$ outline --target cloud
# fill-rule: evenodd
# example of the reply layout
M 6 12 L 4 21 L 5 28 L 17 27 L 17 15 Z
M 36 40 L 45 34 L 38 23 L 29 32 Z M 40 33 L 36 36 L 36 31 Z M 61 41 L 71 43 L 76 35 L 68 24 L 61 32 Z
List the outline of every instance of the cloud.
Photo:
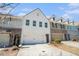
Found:
M 76 16 L 78 16 L 79 14 L 79 4 L 77 3 L 73 3 L 75 4 L 68 4 L 69 9 L 64 11 L 66 12 L 65 13 L 69 15 Z
M 31 8 L 25 8 L 21 10 L 23 11 L 21 12 L 26 12 L 34 10 Z
M 63 10 L 64 12 L 64 14 L 62 16 L 67 19 L 68 17 L 71 21 L 72 20 L 75 18 L 76 19 L 78 17 L 79 13 L 79 4 L 77 3 L 70 3 L 66 6 L 69 8 Z
M 22 16 L 33 10 L 32 8 L 25 8 L 20 11 L 22 12 L 18 14 L 18 16 Z
M 68 6 L 69 10 L 64 11 L 69 14 L 79 14 L 79 3 L 72 3 L 68 4 Z
M 69 14 L 75 14 L 73 15 L 77 14 L 75 15 L 79 14 L 79 9 L 73 9 L 75 10 L 72 10 L 64 11 Z
M 62 17 L 66 18 L 66 19 L 71 17 L 67 14 L 63 14 L 65 15 L 62 15 Z
M 66 8 L 62 7 L 58 7 L 59 10 L 64 10 Z
M 67 5 L 71 8 L 78 8 L 79 7 L 79 3 L 71 3 Z
M 19 13 L 18 16 L 23 16 L 27 13 Z

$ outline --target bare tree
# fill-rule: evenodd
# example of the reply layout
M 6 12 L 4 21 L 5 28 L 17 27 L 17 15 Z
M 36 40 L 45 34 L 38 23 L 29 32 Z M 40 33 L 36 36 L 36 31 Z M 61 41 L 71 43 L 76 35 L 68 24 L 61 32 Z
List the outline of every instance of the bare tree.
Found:
M 11 20 L 11 16 L 10 16 L 12 11 L 19 5 L 19 3 L 15 3 L 15 4 L 14 3 L 9 3 L 10 4 L 2 3 L 2 4 L 0 4 L 0 9 L 4 9 L 5 8 L 5 11 L 6 11 L 6 9 L 9 9 L 8 12 L 4 14 L 8 14 L 4 16 L 4 18 L 3 19 L 6 19 L 7 15 L 9 15 L 10 17 L 9 19 Z M 3 10 L 2 10 L 2 13 L 1 14 L 3 14 Z M 6 22 L 4 21 L 4 22 Z M 10 8 L 10 9 L 9 8 Z
M 0 3 L 0 8 L 3 8 L 7 6 L 9 6 L 13 3 Z

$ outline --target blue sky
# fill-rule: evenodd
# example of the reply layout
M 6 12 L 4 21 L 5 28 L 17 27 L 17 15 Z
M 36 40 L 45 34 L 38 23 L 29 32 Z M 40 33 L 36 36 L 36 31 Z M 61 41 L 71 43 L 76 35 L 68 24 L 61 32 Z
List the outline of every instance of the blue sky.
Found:
M 71 4 L 73 3 L 20 3 L 11 13 L 11 14 L 20 16 L 23 15 L 27 14 L 28 13 L 37 8 L 40 8 L 47 17 L 51 17 L 49 16 L 54 15 L 57 17 L 61 17 L 61 16 L 65 18 L 65 19 L 69 18 L 71 21 L 76 20 L 74 21 L 79 21 L 79 4 L 78 3 L 74 4 L 76 3 Z

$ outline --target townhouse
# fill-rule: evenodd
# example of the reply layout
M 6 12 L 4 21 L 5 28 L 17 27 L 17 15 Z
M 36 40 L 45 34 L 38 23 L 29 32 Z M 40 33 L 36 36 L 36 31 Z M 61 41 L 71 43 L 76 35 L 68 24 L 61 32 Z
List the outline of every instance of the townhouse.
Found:
M 27 14 L 23 16 L 16 16 L 5 14 L 0 14 L 0 37 L 2 37 L 3 36 L 2 40 L 1 38 L 0 38 L 0 42 L 1 40 L 0 44 L 2 44 L 10 46 L 15 45 L 13 44 L 17 41 L 16 40 L 15 38 L 17 34 L 20 38 L 19 39 L 19 43 L 23 45 L 24 44 L 38 44 L 42 43 L 41 44 L 45 43 L 49 43 L 55 39 L 59 39 L 64 40 L 66 41 L 75 39 L 79 39 L 79 27 L 76 25 L 66 23 L 62 20 L 65 20 L 61 18 L 56 19 L 55 17 L 51 18 L 47 18 L 42 11 L 38 8 L 34 10 Z M 5 37 L 8 39 L 3 38 Z M 7 42 L 6 44 L 4 43 Z
M 51 38 L 50 35 L 51 37 L 50 32 L 50 24 L 47 18 L 42 11 L 38 8 L 29 13 L 24 16 L 23 15 L 23 20 L 22 31 L 21 40 L 21 44 L 31 44 L 44 43 L 49 43 Z
M 53 17 L 49 19 L 51 20 L 50 21 L 51 35 L 51 40 L 58 39 L 64 40 L 67 41 L 77 39 L 79 40 L 78 29 L 78 24 L 73 23 L 75 24 L 72 23 L 74 22 L 70 23 L 68 22 L 70 21 L 63 21 L 65 20 L 61 17 L 58 19 L 54 17 Z
M 59 21 L 57 23 L 57 19 L 53 18 L 51 20 L 50 18 L 50 23 L 51 35 L 51 39 L 52 41 L 56 39 L 66 40 L 65 35 L 67 32 L 66 28 L 65 30 L 65 25 L 66 24 L 62 23 L 61 19 L 59 20 L 58 18 Z
M 6 45 L 4 46 L 10 46 L 14 44 L 15 43 L 14 39 L 16 35 L 17 35 L 21 36 L 22 24 L 22 20 L 20 16 L 18 16 L 20 17 L 11 15 L 5 14 L 0 14 L 0 46 Z
M 79 41 L 78 31 L 78 29 L 77 25 L 73 24 L 75 25 L 70 24 L 66 24 L 66 28 L 68 36 L 68 39 L 71 40 L 78 39 Z

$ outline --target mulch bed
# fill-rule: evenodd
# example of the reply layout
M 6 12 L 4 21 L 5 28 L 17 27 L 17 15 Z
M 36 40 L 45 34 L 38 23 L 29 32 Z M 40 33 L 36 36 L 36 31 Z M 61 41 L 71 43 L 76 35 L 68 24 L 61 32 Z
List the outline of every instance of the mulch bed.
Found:
M 4 48 L 4 49 L 0 51 L 0 56 L 16 56 L 19 50 L 19 48 L 15 46 L 8 48 Z

